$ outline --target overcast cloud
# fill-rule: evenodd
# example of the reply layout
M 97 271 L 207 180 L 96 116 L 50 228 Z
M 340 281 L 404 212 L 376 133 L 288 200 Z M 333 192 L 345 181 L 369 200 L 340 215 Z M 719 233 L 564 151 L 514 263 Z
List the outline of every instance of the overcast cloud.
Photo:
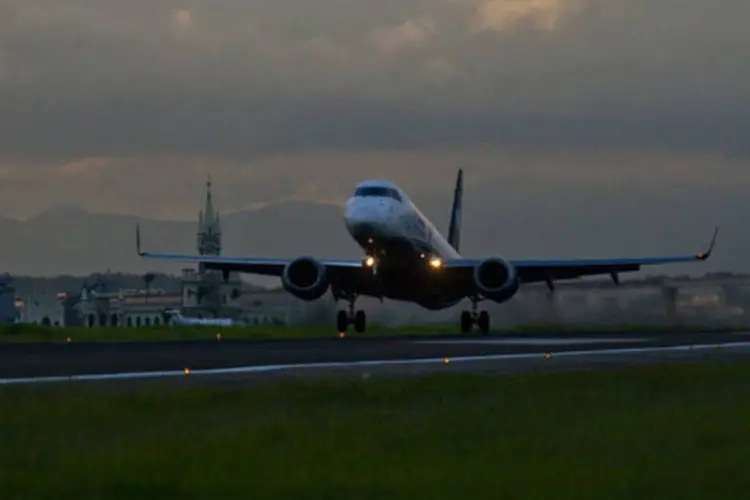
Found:
M 25 217 L 56 203 L 77 203 L 91 209 L 164 217 L 193 217 L 207 171 L 213 171 L 223 210 L 237 210 L 289 198 L 339 202 L 362 177 L 389 177 L 420 197 L 448 196 L 456 166 L 466 164 L 477 191 L 497 203 L 508 197 L 570 196 L 626 186 L 635 199 L 671 190 L 707 188 L 719 204 L 750 186 L 747 156 L 750 139 L 750 4 L 745 0 L 417 0 L 0 0 L 0 211 Z
M 46 0 L 3 0 L 0 12 L 0 147 L 6 155 L 54 157 L 186 154 L 250 157 L 267 152 L 319 148 L 397 148 L 452 144 L 551 145 L 742 149 L 748 138 L 750 99 L 750 32 L 746 25 L 750 7 L 747 1 L 651 0 L 384 0 L 360 2 L 345 0 Z

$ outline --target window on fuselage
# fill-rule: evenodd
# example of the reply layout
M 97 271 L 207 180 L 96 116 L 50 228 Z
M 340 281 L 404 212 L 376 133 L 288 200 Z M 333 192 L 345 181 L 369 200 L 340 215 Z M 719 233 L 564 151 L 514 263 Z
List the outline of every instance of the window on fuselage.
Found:
M 387 187 L 379 187 L 371 186 L 369 187 L 362 187 L 358 188 L 355 192 L 355 197 L 385 197 L 394 199 L 400 202 L 403 201 L 399 193 L 396 189 Z

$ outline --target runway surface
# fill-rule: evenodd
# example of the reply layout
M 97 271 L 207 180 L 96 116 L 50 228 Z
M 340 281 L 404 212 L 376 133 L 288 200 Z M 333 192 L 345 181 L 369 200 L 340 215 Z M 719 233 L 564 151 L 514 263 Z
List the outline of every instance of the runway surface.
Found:
M 39 343 L 0 344 L 0 384 L 71 380 L 140 379 L 200 375 L 229 379 L 285 374 L 304 375 L 352 371 L 369 376 L 377 374 L 404 375 L 437 370 L 487 370 L 505 372 L 533 369 L 598 368 L 603 366 L 685 359 L 725 358 L 750 355 L 750 332 L 720 333 L 572 334 L 560 334 L 497 336 L 356 338 L 358 337 L 290 340 L 211 340 L 201 341 L 43 344 Z

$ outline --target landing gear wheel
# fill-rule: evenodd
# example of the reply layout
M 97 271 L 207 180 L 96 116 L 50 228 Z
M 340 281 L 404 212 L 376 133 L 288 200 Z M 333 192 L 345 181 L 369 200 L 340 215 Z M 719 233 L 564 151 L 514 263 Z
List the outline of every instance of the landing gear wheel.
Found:
M 337 321 L 338 332 L 342 335 L 345 334 L 349 325 L 353 325 L 357 333 L 363 333 L 366 328 L 366 313 L 361 310 L 355 312 L 355 304 L 357 296 L 352 294 L 341 295 L 337 294 L 333 296 L 338 300 L 344 298 L 349 302 L 348 310 L 342 310 L 338 312 Z
M 461 315 L 461 333 L 469 333 L 474 323 L 472 315 L 469 311 L 463 311 Z
M 482 311 L 479 315 L 477 320 L 477 324 L 481 333 L 485 335 L 489 334 L 490 328 L 490 317 L 488 311 Z
M 346 311 L 338 311 L 337 322 L 337 326 L 339 334 L 345 334 L 348 328 L 349 324 L 349 317 Z
M 364 333 L 366 329 L 366 315 L 364 311 L 360 310 L 356 312 L 354 319 L 354 328 L 357 333 Z
M 475 323 L 477 325 L 479 330 L 482 335 L 488 335 L 490 330 L 490 314 L 486 311 L 478 312 L 478 303 L 483 299 L 480 297 L 471 297 L 472 307 L 471 311 L 464 310 L 461 314 L 461 333 L 469 333 Z

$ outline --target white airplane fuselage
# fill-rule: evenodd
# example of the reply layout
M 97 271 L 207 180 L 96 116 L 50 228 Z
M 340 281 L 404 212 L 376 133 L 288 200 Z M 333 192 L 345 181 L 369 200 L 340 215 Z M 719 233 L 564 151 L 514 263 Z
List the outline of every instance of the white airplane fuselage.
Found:
M 370 180 L 357 185 L 354 195 L 345 203 L 344 220 L 347 231 L 361 248 L 374 271 L 380 273 L 379 290 L 371 295 L 398 300 L 416 300 L 421 305 L 430 309 L 440 309 L 454 305 L 464 297 L 463 293 L 452 294 L 431 286 L 422 279 L 425 275 L 419 272 L 434 267 L 433 276 L 438 273 L 441 261 L 460 258 L 459 254 L 421 211 L 413 204 L 402 190 L 388 181 Z
M 391 244 L 413 249 L 415 255 L 424 253 L 444 259 L 460 258 L 461 257 L 429 220 L 411 201 L 401 189 L 386 181 L 366 181 L 358 185 L 353 196 L 346 203 L 344 213 L 344 222 L 349 233 L 364 251 L 369 252 L 375 243 L 386 246 Z M 391 196 L 383 196 L 387 189 Z M 393 197 L 395 193 L 400 199 Z

